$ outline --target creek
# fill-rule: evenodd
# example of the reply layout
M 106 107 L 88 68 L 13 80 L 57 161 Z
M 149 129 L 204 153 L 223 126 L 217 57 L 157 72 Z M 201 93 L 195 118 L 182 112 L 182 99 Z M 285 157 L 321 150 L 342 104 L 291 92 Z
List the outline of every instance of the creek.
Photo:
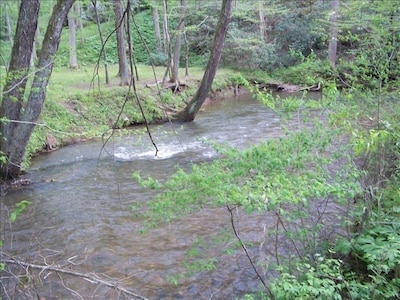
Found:
M 105 278 L 127 289 L 150 299 L 234 299 L 262 287 L 243 251 L 237 247 L 228 253 L 227 249 L 236 242 L 230 224 L 230 215 L 225 207 L 217 208 L 206 208 L 170 224 L 162 224 L 144 234 L 140 233 L 143 220 L 134 216 L 129 207 L 137 201 L 145 201 L 154 196 L 154 192 L 138 185 L 132 178 L 132 172 L 139 171 L 145 176 L 149 175 L 163 182 L 173 174 L 177 167 L 186 168 L 192 163 L 210 161 L 216 157 L 216 153 L 207 141 L 225 143 L 237 148 L 242 148 L 281 135 L 280 121 L 277 115 L 246 95 L 208 104 L 193 122 L 185 124 L 165 124 L 151 126 L 151 132 L 158 149 L 157 154 L 144 128 L 132 128 L 126 136 L 115 134 L 103 148 L 103 140 L 97 139 L 65 147 L 53 152 L 40 155 L 34 158 L 30 169 L 26 176 L 32 183 L 1 198 L 5 208 L 9 210 L 19 201 L 26 200 L 33 202 L 17 219 L 15 223 L 5 225 L 5 250 L 21 260 L 50 265 L 56 264 L 75 271 L 90 274 L 101 274 Z M 74 276 L 65 276 L 63 282 L 53 273 L 35 284 L 38 293 L 48 299 L 81 299 L 68 289 L 81 295 L 85 299 L 126 299 L 113 290 Z M 266 214 L 258 214 L 250 217 L 239 213 L 241 235 L 245 241 L 255 243 L 251 250 L 254 255 L 259 255 L 266 228 L 273 228 L 275 221 Z M 199 257 L 216 259 L 217 268 L 210 267 L 202 272 L 189 274 L 184 265 L 196 260 L 188 254 L 195 244 Z M 263 243 L 263 255 L 274 252 L 273 246 Z M 339 207 L 330 203 L 325 212 L 335 214 Z M 173 285 L 175 278 L 179 284 Z

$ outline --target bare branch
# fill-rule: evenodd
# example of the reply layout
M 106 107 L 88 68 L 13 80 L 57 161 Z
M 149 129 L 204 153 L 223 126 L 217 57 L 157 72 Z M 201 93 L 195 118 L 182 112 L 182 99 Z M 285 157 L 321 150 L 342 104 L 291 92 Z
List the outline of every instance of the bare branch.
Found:
M 267 284 L 258 271 L 245 245 L 241 239 L 237 231 L 234 220 L 233 210 L 237 210 L 237 206 L 231 207 L 228 204 L 227 207 L 231 217 L 231 225 L 235 235 L 238 240 L 248 259 L 251 265 L 257 276 L 267 291 L 269 295 L 272 299 L 274 298 L 272 292 Z
M 8 259 L 2 259 L 1 262 L 11 264 L 18 265 L 25 268 L 31 268 L 41 270 L 41 272 L 49 271 L 57 273 L 58 275 L 63 274 L 79 277 L 91 283 L 100 284 L 112 288 L 118 292 L 128 295 L 132 297 L 132 299 L 139 300 L 149 300 L 144 297 L 134 293 L 120 286 L 119 286 L 118 282 L 114 282 L 102 279 L 95 274 L 94 275 L 90 275 L 78 272 L 63 269 L 56 265 L 40 265 L 21 261 L 14 258 L 10 258 Z M 64 286 L 69 290 L 71 290 L 64 285 Z
M 17 88 L 22 84 L 31 76 L 35 75 L 35 73 L 48 67 L 52 62 L 50 62 L 41 68 L 37 70 L 34 70 L 30 73 L 22 77 L 19 82 L 18 82 L 13 86 L 7 90 L 2 92 L 3 95 L 10 93 L 12 91 Z
M 40 123 L 27 121 L 13 120 L 8 120 L 8 119 L 4 121 L 6 122 L 15 123 L 23 124 L 27 124 L 34 125 L 40 127 L 45 127 L 50 130 L 54 132 L 56 132 L 62 134 L 70 135 L 73 133 L 69 132 L 65 132 L 57 130 L 52 128 L 46 124 L 44 123 Z

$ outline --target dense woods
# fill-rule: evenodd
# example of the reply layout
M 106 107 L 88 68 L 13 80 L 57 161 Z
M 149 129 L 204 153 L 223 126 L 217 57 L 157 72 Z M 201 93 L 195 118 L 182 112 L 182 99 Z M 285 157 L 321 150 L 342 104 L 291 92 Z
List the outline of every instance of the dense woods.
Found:
M 1 0 L 0 5 L 0 76 L 1 96 L 0 119 L 0 175 L 4 183 L 21 175 L 35 151 L 30 149 L 31 143 L 45 144 L 31 137 L 45 107 L 45 100 L 53 68 L 69 68 L 71 72 L 87 71 L 87 83 L 93 84 L 96 75 L 110 88 L 109 66 L 117 66 L 118 85 L 136 93 L 136 84 L 141 76 L 137 66 L 163 67 L 162 86 L 168 87 L 168 94 L 158 92 L 160 98 L 174 99 L 194 68 L 201 68 L 203 76 L 195 91 L 189 92 L 180 104 L 172 107 L 171 120 L 192 121 L 213 88 L 213 80 L 218 69 L 230 70 L 225 86 L 244 87 L 269 108 L 278 113 L 287 138 L 243 151 L 221 150 L 224 157 L 214 163 L 196 166 L 188 172 L 181 170 L 163 185 L 134 173 L 134 179 L 145 187 L 161 187 L 158 197 L 142 207 L 141 218 L 150 224 L 145 230 L 155 227 L 166 218 L 168 222 L 205 206 L 226 206 L 233 218 L 235 208 L 249 212 L 270 212 L 278 218 L 275 236 L 284 235 L 296 248 L 296 254 L 285 258 L 276 256 L 276 263 L 265 266 L 253 261 L 232 224 L 239 245 L 251 262 L 261 283 L 259 292 L 246 294 L 243 299 L 398 299 L 400 295 L 400 238 L 399 234 L 400 190 L 400 124 L 399 90 L 400 86 L 400 6 L 393 0 L 301 0 L 293 1 L 271 0 L 79 0 L 25 1 Z M 342 224 L 346 233 L 333 239 L 325 236 L 322 221 L 293 234 L 287 229 L 310 216 L 309 205 L 314 199 L 333 199 L 348 208 L 348 214 Z M 124 111 L 125 101 L 117 102 L 122 109 L 115 121 L 94 117 L 113 129 L 119 128 L 121 114 L 125 116 L 130 125 L 138 123 L 132 115 L 143 117 L 147 125 L 146 114 L 166 105 L 162 101 L 147 111 L 141 106 L 146 103 L 136 95 L 138 108 Z M 289 84 L 304 92 L 316 87 L 322 94 L 320 101 L 305 101 L 302 96 L 284 100 L 274 96 L 269 89 L 280 84 Z M 290 119 L 308 111 L 310 120 L 315 111 L 324 112 L 324 125 L 318 124 L 314 132 L 292 130 Z M 335 177 L 326 170 L 339 162 L 345 165 Z M 333 148 L 344 147 L 327 159 L 323 156 Z M 26 204 L 17 207 L 12 222 L 22 212 Z M 0 272 L 6 273 L 8 264 L 0 259 Z M 274 273 L 270 277 L 258 274 L 256 269 Z M 176 285 L 181 277 L 177 275 L 171 282 Z M 94 96 L 99 102 L 104 101 L 99 93 Z M 73 103 L 85 102 L 77 96 Z M 0 286 L 5 296 L 5 286 Z

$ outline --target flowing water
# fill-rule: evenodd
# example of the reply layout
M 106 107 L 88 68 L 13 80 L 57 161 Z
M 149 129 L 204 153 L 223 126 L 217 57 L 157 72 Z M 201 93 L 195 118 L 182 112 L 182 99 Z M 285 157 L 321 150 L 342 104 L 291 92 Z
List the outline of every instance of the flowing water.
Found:
M 33 203 L 20 215 L 15 223 L 5 225 L 5 250 L 22 260 L 44 264 L 61 266 L 68 270 L 89 274 L 101 274 L 102 278 L 150 299 L 234 299 L 246 293 L 262 288 L 243 251 L 237 248 L 228 255 L 226 250 L 235 242 L 230 224 L 230 216 L 226 208 L 203 209 L 183 219 L 140 234 L 143 219 L 135 218 L 129 207 L 137 201 L 145 201 L 153 196 L 153 192 L 140 187 L 132 178 L 132 172 L 139 171 L 145 176 L 150 175 L 164 182 L 179 167 L 187 167 L 192 163 L 212 160 L 217 155 L 207 141 L 214 141 L 241 148 L 281 135 L 278 116 L 247 96 L 207 104 L 194 122 L 185 124 L 164 124 L 150 127 L 158 150 L 157 157 L 151 142 L 143 128 L 134 128 L 125 136 L 114 135 L 104 147 L 102 140 L 94 140 L 70 146 L 36 157 L 26 177 L 32 180 L 31 184 L 2 198 L 4 209 L 11 209 L 12 204 L 27 199 Z M 85 299 L 125 299 L 114 290 L 74 276 L 65 275 L 62 282 L 55 274 L 43 275 L 42 281 L 35 284 L 38 294 L 49 299 L 80 299 L 78 293 Z M 248 217 L 239 214 L 241 234 L 247 242 L 253 242 L 252 253 L 258 255 L 258 250 L 265 236 L 264 231 L 275 224 L 269 215 L 259 215 Z M 197 259 L 187 254 L 195 248 L 200 258 L 217 260 L 217 268 L 191 274 L 183 266 Z M 332 204 L 325 211 L 334 215 L 338 208 Z M 263 248 L 263 256 L 273 252 L 272 246 Z M 172 283 L 178 279 L 178 286 Z M 214 248 L 211 244 L 220 244 Z

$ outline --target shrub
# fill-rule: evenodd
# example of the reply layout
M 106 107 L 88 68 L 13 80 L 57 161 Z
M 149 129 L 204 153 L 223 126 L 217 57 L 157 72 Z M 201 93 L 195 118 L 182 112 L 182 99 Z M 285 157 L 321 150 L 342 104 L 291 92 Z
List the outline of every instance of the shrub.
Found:
M 157 66 L 162 66 L 166 67 L 168 63 L 168 58 L 166 54 L 161 52 L 157 52 L 159 53 L 151 53 L 147 64 Z

